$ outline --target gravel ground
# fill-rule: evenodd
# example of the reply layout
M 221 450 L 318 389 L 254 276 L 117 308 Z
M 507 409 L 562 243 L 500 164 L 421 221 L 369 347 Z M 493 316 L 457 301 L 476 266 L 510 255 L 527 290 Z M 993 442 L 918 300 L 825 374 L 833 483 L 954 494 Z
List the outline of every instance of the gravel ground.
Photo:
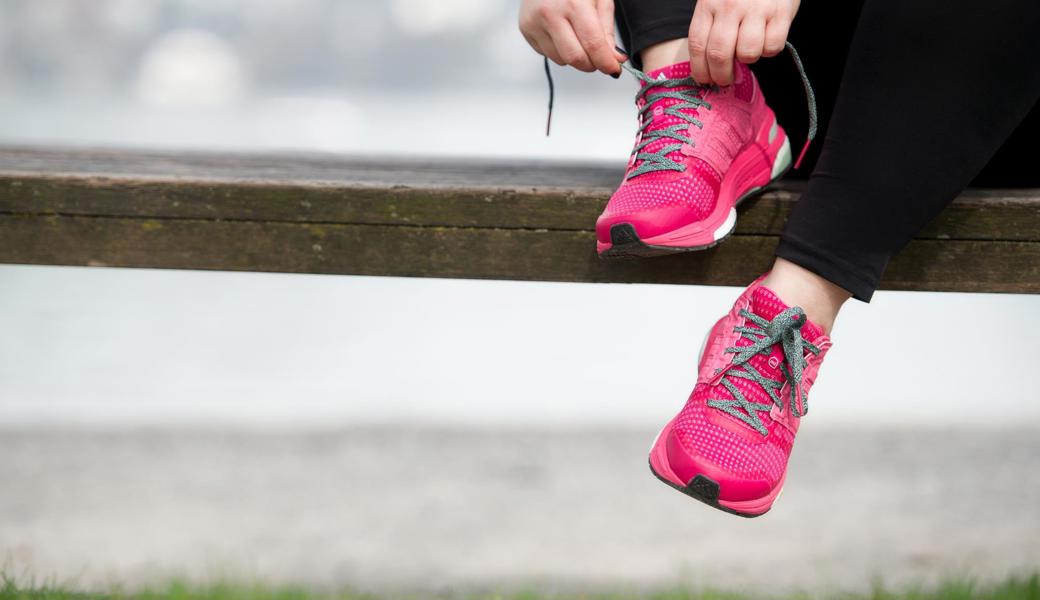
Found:
M 221 577 L 314 585 L 352 584 L 375 589 L 532 585 L 654 586 L 681 583 L 740 589 L 837 587 L 862 590 L 878 575 L 894 585 L 962 574 L 988 579 L 1040 568 L 1040 438 L 1035 431 L 806 430 L 800 435 L 784 495 L 769 515 L 749 520 L 713 511 L 661 485 L 648 472 L 645 459 L 653 431 L 459 431 L 400 428 L 313 433 L 0 431 L 0 562 L 9 571 L 89 585 L 148 582 L 179 576 L 203 580 Z

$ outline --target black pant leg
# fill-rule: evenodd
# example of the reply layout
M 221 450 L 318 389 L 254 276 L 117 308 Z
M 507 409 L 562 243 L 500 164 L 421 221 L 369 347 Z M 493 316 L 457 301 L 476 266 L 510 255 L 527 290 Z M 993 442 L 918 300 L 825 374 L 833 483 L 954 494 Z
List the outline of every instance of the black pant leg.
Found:
M 670 40 L 687 37 L 695 5 L 694 0 L 615 0 L 615 18 L 622 41 L 633 62 L 639 68 L 643 68 L 639 59 L 639 52 L 655 44 Z
M 858 299 L 869 301 L 890 259 L 978 174 L 1040 98 L 1040 69 L 1035 62 L 1040 53 L 1040 2 L 1013 0 L 970 1 L 960 0 L 867 0 L 862 9 L 822 154 L 806 190 L 784 229 L 777 254 L 813 271 L 851 292 Z M 1033 165 L 1040 158 L 1033 145 Z

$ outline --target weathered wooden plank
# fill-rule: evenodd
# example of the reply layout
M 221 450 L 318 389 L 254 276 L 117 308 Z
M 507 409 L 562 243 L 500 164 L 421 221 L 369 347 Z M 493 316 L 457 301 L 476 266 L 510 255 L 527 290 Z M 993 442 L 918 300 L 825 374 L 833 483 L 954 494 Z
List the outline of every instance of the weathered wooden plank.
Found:
M 249 181 L 143 180 L 90 176 L 49 176 L 10 174 L 0 170 L 0 213 L 81 215 L 86 216 L 127 216 L 160 219 L 176 218 L 262 221 L 571 230 L 591 230 L 609 195 L 609 190 L 572 189 L 430 188 L 405 187 L 386 183 L 382 186 L 332 185 Z M 969 190 L 918 235 L 918 239 L 947 239 L 1040 241 L 1040 192 L 1008 190 Z M 737 233 L 778 235 L 802 188 L 799 184 L 786 183 L 763 196 L 744 203 L 738 223 Z M 558 167 L 546 167 L 549 175 Z
M 0 214 L 0 262 L 17 263 L 203 269 L 560 281 L 742 285 L 768 267 L 777 238 L 766 235 L 735 235 L 712 251 L 632 262 L 602 261 L 595 256 L 592 232 L 543 230 L 207 220 L 186 219 L 160 220 L 118 217 L 48 216 Z M 882 288 L 889 289 L 1040 293 L 1040 242 L 1022 242 L 914 240 L 891 264 Z
M 624 166 L 585 162 L 560 163 L 555 161 L 395 158 L 309 154 L 270 155 L 155 152 L 40 148 L 0 148 L 0 172 L 45 175 L 97 176 L 137 180 L 255 182 L 261 183 L 282 182 L 339 187 L 350 185 L 382 187 L 397 186 L 416 188 L 546 190 L 609 192 L 619 181 Z
M 347 186 L 335 187 L 277 183 L 217 182 L 164 182 L 85 178 L 6 177 L 0 173 L 0 211 L 30 214 L 62 214 L 92 216 L 131 216 L 153 218 L 177 218 L 400 225 L 511 228 L 590 229 L 605 199 L 603 195 L 559 191 L 518 193 L 511 190 L 416 188 L 387 185 L 383 187 Z
M 0 261 L 12 263 L 89 265 L 535 280 L 742 285 L 769 265 L 781 228 L 800 193 L 799 184 L 785 184 L 742 207 L 736 235 L 713 251 L 627 263 L 600 261 L 594 254 L 593 224 L 620 175 L 620 170 L 600 165 L 505 161 L 393 160 L 296 155 L 290 157 L 190 155 L 104 151 L 0 149 Z M 1040 190 L 969 190 L 923 231 L 892 263 L 884 283 L 885 288 L 966 291 L 1040 292 Z

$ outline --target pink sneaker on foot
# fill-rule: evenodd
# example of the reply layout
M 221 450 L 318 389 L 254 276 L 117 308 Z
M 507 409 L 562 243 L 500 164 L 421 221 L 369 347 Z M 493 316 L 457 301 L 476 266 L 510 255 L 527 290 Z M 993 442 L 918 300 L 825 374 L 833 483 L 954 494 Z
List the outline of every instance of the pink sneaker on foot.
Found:
M 598 254 L 607 259 L 657 255 L 703 249 L 713 246 L 733 231 L 736 221 L 736 205 L 782 176 L 793 162 L 788 138 L 767 105 L 754 75 L 746 65 L 737 62 L 734 85 L 723 87 L 697 85 L 691 77 L 689 64 L 684 62 L 644 74 L 632 69 L 643 85 L 637 97 L 641 125 L 623 181 L 596 223 Z
M 783 486 L 788 460 L 800 421 L 807 409 L 807 396 L 831 342 L 819 327 L 808 320 L 800 307 L 787 307 L 772 291 L 760 284 L 761 278 L 744 291 L 728 315 L 719 320 L 709 333 L 700 360 L 697 383 L 683 410 L 660 433 L 650 453 L 650 470 L 665 483 L 711 506 L 748 518 L 767 513 Z

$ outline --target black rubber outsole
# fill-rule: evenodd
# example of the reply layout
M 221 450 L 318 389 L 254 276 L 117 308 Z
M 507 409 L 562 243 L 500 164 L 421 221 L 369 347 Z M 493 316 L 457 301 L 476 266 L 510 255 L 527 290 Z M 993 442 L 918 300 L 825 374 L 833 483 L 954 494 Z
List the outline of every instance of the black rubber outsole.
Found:
M 769 510 L 756 514 L 743 513 L 719 504 L 718 500 L 719 494 L 719 484 L 706 476 L 698 474 L 688 482 L 687 486 L 679 486 L 658 474 L 650 463 L 650 470 L 655 477 L 667 485 L 711 507 L 724 512 L 744 518 L 755 518 L 766 514 Z
M 611 227 L 610 233 L 611 239 L 611 248 L 599 254 L 600 258 L 611 260 L 623 260 L 639 258 L 646 258 L 706 250 L 714 247 L 732 235 L 732 230 L 724 236 L 710 244 L 705 245 L 684 247 L 649 245 L 642 241 L 631 224 L 625 223 L 620 223 Z M 746 193 L 736 200 L 734 206 L 738 207 L 746 199 L 763 194 L 775 183 L 781 179 L 792 168 L 790 163 L 779 175 L 760 188 Z

